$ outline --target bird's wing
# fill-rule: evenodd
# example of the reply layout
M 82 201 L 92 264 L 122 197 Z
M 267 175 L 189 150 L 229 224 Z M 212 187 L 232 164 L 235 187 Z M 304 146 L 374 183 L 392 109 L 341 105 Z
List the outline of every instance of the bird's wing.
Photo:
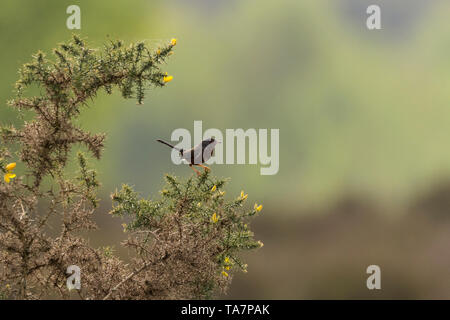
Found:
M 199 164 L 203 163 L 202 158 L 202 153 L 201 148 L 193 148 L 189 150 L 188 150 L 183 153 L 182 158 L 192 164 Z
M 214 154 L 214 152 L 215 144 L 210 144 L 204 149 L 203 154 L 203 158 L 204 162 L 208 161 Z

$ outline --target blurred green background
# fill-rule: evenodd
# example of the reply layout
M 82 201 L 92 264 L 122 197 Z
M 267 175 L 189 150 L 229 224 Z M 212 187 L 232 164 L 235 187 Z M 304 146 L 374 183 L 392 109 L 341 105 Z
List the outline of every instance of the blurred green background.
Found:
M 111 219 L 106 213 L 110 208 L 109 193 L 126 181 L 145 195 L 157 196 L 165 171 L 186 177 L 192 170 L 171 164 L 169 151 L 154 141 L 158 138 L 168 139 L 175 128 L 193 129 L 193 120 L 202 120 L 204 131 L 208 128 L 280 128 L 280 170 L 276 176 L 260 176 L 259 165 L 213 165 L 213 172 L 219 176 L 232 177 L 227 196 L 233 197 L 243 189 L 249 193 L 250 204 L 263 202 L 264 210 L 254 224 L 255 236 L 266 244 L 263 249 L 247 255 L 249 273 L 236 275 L 227 298 L 302 299 L 325 298 L 450 298 L 450 257 L 447 253 L 450 235 L 450 149 L 447 142 L 450 132 L 450 5 L 449 1 L 397 0 L 300 0 L 260 1 L 214 0 L 42 1 L 4 0 L 0 11 L 1 123 L 21 124 L 15 112 L 6 106 L 6 100 L 12 97 L 13 84 L 17 78 L 17 69 L 39 49 L 48 53 L 57 43 L 69 39 L 73 31 L 66 28 L 66 7 L 74 3 L 81 7 L 81 34 L 93 47 L 100 47 L 110 37 L 128 42 L 143 40 L 155 47 L 176 36 L 179 44 L 165 69 L 175 78 L 166 88 L 148 92 L 144 106 L 137 106 L 134 100 L 123 100 L 118 92 L 111 96 L 101 93 L 82 115 L 80 125 L 94 132 L 107 132 L 108 138 L 103 159 L 94 163 L 100 172 L 102 205 L 96 216 L 101 230 L 89 235 L 92 243 L 99 246 L 115 244 L 119 254 L 127 258 L 127 252 L 120 249 L 119 244 L 124 237 L 119 219 Z M 372 264 L 380 265 L 382 274 L 382 291 L 366 289 L 366 267 Z M 371 4 L 381 5 L 382 30 L 369 31 L 366 27 L 366 8 Z

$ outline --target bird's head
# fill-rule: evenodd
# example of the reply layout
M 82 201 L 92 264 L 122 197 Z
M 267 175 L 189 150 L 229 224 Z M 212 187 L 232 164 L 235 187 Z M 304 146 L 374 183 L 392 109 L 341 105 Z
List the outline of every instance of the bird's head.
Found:
M 221 142 L 217 140 L 213 137 L 206 139 L 202 142 L 204 148 L 208 146 L 214 148 L 216 144 L 221 143 Z

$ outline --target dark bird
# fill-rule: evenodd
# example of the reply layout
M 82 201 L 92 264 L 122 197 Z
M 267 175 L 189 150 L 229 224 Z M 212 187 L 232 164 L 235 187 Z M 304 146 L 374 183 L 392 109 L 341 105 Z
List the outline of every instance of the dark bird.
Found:
M 183 162 L 186 163 L 199 175 L 201 174 L 198 170 L 193 167 L 195 166 L 199 166 L 209 171 L 210 168 L 202 164 L 209 160 L 214 153 L 214 149 L 217 143 L 221 143 L 213 138 L 208 139 L 204 140 L 193 148 L 186 150 L 181 149 L 176 147 L 169 143 L 158 138 L 157 141 L 170 147 L 178 151 L 179 151 L 181 157 Z

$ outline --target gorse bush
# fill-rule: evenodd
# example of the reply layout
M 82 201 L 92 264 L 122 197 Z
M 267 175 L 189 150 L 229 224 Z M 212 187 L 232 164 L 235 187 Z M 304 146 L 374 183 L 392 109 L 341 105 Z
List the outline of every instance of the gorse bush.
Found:
M 136 252 L 136 265 L 142 265 L 138 272 L 153 264 L 152 270 L 140 278 L 145 289 L 139 296 L 145 296 L 149 291 L 152 295 L 181 298 L 191 297 L 198 298 L 208 297 L 216 287 L 225 288 L 229 282 L 231 269 L 236 268 L 246 271 L 246 265 L 238 259 L 238 252 L 259 247 L 263 244 L 253 241 L 253 233 L 249 230 L 247 225 L 249 218 L 260 210 L 257 206 L 246 212 L 242 207 L 247 195 L 242 194 L 234 200 L 226 201 L 222 189 L 224 180 L 210 179 L 207 171 L 202 176 L 181 181 L 170 175 L 166 176 L 167 186 L 161 192 L 161 199 L 154 201 L 141 199 L 129 186 L 124 185 L 121 190 L 112 195 L 114 206 L 110 214 L 131 216 L 131 222 L 123 228 L 133 235 L 123 244 Z
M 165 177 L 167 185 L 156 200 L 143 199 L 130 186 L 124 185 L 112 195 L 113 207 L 110 212 L 112 216 L 126 217 L 131 222 L 123 227 L 129 238 L 121 244 L 132 250 L 131 261 L 125 262 L 116 257 L 111 247 L 93 248 L 82 235 L 87 231 L 97 229 L 92 216 L 98 205 L 97 191 L 100 185 L 95 170 L 89 167 L 86 154 L 77 153 L 78 172 L 70 175 L 65 169 L 74 145 L 85 145 L 94 158 L 100 158 L 105 135 L 86 132 L 74 123 L 82 108 L 103 89 L 110 94 L 114 87 L 119 88 L 124 98 L 135 98 L 140 105 L 148 88 L 164 86 L 173 79 L 159 68 L 171 54 L 176 43 L 174 38 L 165 46 L 151 50 L 143 43 L 126 46 L 120 41 L 112 41 L 100 51 L 89 49 L 83 40 L 75 35 L 70 42 L 64 43 L 54 50 L 54 59 L 49 61 L 41 51 L 33 56 L 33 62 L 23 65 L 16 85 L 17 97 L 8 102 L 22 113 L 32 110 L 34 117 L 20 127 L 8 126 L 1 127 L 0 168 L 3 178 L 0 184 L 0 299 L 36 299 L 48 297 L 72 298 L 67 285 L 67 267 L 77 265 L 81 272 L 81 289 L 74 289 L 80 299 L 152 299 L 207 298 L 226 289 L 235 270 L 240 269 L 246 272 L 246 266 L 239 258 L 239 252 L 263 246 L 261 242 L 255 241 L 248 225 L 250 218 L 261 210 L 262 206 L 258 205 L 245 209 L 247 195 L 243 192 L 232 200 L 226 200 L 224 188 L 225 181 L 211 176 L 208 172 L 183 180 L 169 175 Z M 29 86 L 40 87 L 40 96 L 23 97 Z M 16 163 L 25 173 L 16 177 Z

